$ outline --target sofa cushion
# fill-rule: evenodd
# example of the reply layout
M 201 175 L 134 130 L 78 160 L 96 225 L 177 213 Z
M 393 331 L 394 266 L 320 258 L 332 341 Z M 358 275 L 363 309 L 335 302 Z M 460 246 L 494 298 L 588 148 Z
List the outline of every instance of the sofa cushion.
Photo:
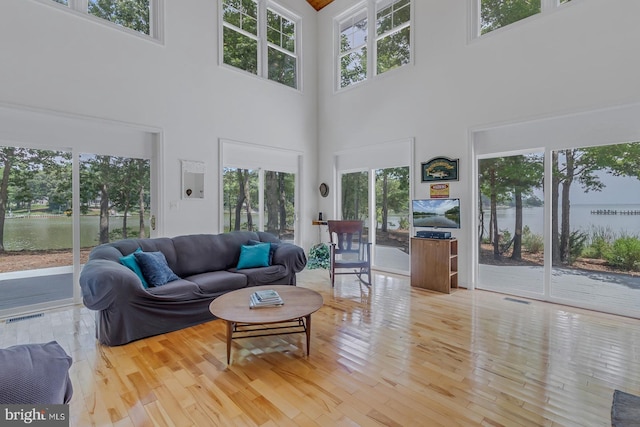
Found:
M 269 266 L 269 252 L 271 244 L 269 243 L 261 243 L 263 244 L 251 245 L 242 245 L 239 260 L 236 268 L 239 270 L 241 269 L 252 268 L 265 267 Z
M 276 264 L 271 266 L 259 268 L 238 270 L 234 269 L 230 271 L 239 273 L 246 276 L 247 282 L 247 286 L 253 286 L 267 284 L 292 284 L 288 282 L 283 283 L 279 282 L 283 279 L 288 278 L 288 271 L 286 267 L 282 265 Z
M 72 384 L 68 373 L 73 360 L 55 340 L 44 344 L 23 344 L 0 350 L 0 404 L 65 404 L 70 402 L 73 392 Z
M 198 286 L 194 283 L 185 279 L 179 279 L 170 282 L 158 287 L 152 287 L 147 290 L 147 293 L 153 296 L 157 296 L 162 297 L 162 302 L 171 301 L 183 301 L 196 299 L 201 297 L 201 292 Z
M 159 252 L 134 252 L 134 255 L 147 282 L 152 286 L 160 286 L 180 278 L 171 270 L 163 253 L 158 251 Z
M 242 274 L 234 273 L 227 271 L 218 271 L 214 272 L 203 273 L 187 277 L 186 279 L 197 284 L 203 294 L 215 294 L 243 288 L 247 286 L 247 277 Z
M 150 287 L 146 281 L 138 263 L 135 257 L 134 253 L 131 254 L 127 255 L 119 258 L 120 263 L 124 265 L 134 272 L 140 279 L 142 284 L 145 289 Z M 142 249 L 138 248 L 135 252 L 142 252 Z

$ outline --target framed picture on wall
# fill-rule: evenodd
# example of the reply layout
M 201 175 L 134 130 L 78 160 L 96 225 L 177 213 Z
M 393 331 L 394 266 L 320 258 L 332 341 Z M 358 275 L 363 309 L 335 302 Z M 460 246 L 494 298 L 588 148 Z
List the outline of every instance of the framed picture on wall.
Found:
M 459 159 L 451 159 L 447 157 L 435 157 L 428 161 L 421 163 L 421 177 L 422 182 L 456 181 L 459 180 Z

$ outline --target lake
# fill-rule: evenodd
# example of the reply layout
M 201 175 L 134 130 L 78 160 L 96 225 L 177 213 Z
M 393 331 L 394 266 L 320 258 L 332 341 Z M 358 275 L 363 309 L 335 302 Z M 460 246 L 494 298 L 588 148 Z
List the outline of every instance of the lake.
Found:
M 579 229 L 588 233 L 595 227 L 609 228 L 618 236 L 622 233 L 640 236 L 640 215 L 630 215 L 620 214 L 621 211 L 640 211 L 640 204 L 573 204 L 570 211 L 570 226 L 573 231 Z M 542 207 L 523 208 L 523 224 L 528 226 L 534 234 L 543 234 L 543 219 L 544 215 Z M 513 232 L 515 221 L 515 208 L 505 208 L 497 210 L 498 229 L 508 229 Z M 591 212 L 600 210 L 617 210 L 618 214 L 594 214 Z M 490 215 L 488 209 L 485 213 L 485 228 L 487 228 Z
M 35 216 L 19 218 L 15 217 L 5 219 L 4 242 L 5 249 L 10 251 L 23 250 L 56 249 L 68 249 L 72 247 L 72 217 L 62 216 L 49 216 L 41 217 Z M 80 241 L 81 247 L 89 247 L 96 246 L 99 242 L 99 216 L 80 216 Z M 110 229 L 122 228 L 123 217 L 110 217 Z M 127 217 L 127 223 L 130 228 L 137 228 L 139 219 L 137 215 Z

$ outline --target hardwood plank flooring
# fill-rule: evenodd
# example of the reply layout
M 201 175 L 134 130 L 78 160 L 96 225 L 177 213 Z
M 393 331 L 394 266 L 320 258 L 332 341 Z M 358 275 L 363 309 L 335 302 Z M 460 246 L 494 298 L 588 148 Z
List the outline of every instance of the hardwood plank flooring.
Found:
M 449 295 L 411 288 L 407 277 L 375 274 L 373 288 L 362 286 L 351 276 L 341 276 L 332 290 L 326 270 L 306 270 L 299 275 L 298 285 L 316 290 L 324 296 L 324 305 L 312 318 L 311 355 L 305 356 L 305 334 L 233 340 L 231 366 L 226 365 L 225 323 L 219 320 L 117 347 L 105 347 L 95 343 L 93 313 L 81 306 L 45 312 L 43 317 L 10 323 L 0 322 L 0 348 L 22 343 L 57 340 L 74 359 L 70 372 L 75 392 L 70 406 L 71 426 L 562 426 L 611 426 L 610 409 L 614 388 L 640 395 L 640 320 L 615 316 L 536 301 L 523 304 L 496 293 L 460 289 Z

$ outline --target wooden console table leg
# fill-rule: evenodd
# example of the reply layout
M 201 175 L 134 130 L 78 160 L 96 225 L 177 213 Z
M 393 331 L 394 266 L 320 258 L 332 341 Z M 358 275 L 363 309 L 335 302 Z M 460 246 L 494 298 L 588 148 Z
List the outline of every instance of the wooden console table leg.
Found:
M 231 345 L 233 330 L 234 322 L 228 321 L 227 322 L 227 338 L 226 342 L 227 346 L 227 363 L 229 366 L 230 362 L 230 355 Z
M 306 324 L 306 328 L 305 326 L 306 331 L 307 347 L 307 357 L 310 353 L 310 349 L 311 329 L 311 316 L 310 314 L 306 316 L 305 315 Z

